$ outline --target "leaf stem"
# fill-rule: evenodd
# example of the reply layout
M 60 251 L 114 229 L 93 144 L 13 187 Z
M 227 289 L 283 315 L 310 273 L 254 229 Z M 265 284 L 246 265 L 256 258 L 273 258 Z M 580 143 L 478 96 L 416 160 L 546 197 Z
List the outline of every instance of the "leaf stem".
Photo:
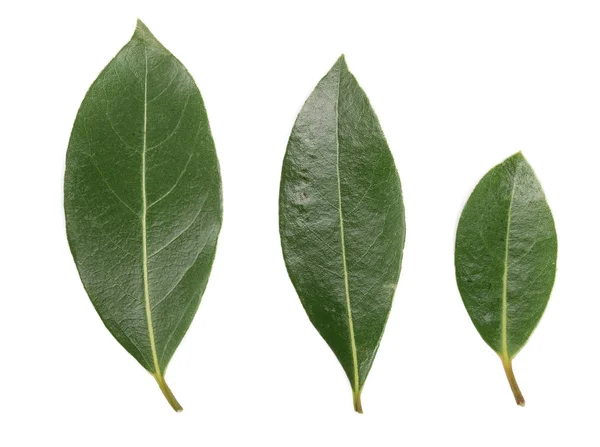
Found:
M 513 372 L 512 365 L 512 360 L 507 357 L 503 356 L 502 359 L 503 366 L 517 405 L 522 406 L 522 408 L 525 404 L 525 400 L 520 390 Z
M 353 396 L 354 410 L 358 413 L 362 414 L 363 413 L 361 399 L 361 391 L 359 390 L 353 390 Z
M 156 374 L 155 378 L 163 394 L 173 409 L 177 412 L 181 412 L 183 409 L 168 386 L 162 374 Z

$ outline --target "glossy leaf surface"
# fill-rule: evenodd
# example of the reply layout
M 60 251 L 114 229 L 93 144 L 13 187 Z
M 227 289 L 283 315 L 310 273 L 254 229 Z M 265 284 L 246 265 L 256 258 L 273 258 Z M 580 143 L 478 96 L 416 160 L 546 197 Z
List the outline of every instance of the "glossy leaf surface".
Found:
M 290 137 L 283 165 L 280 194 L 280 233 L 284 257 L 289 274 L 310 320 L 334 352 L 344 369 L 352 386 L 355 409 L 361 413 L 360 394 L 372 364 L 385 327 L 399 275 L 405 236 L 404 212 L 400 182 L 393 159 L 375 114 L 364 92 L 348 69 L 342 56 L 319 83 L 310 96 L 299 114 Z
M 517 153 L 488 172 L 475 188 L 464 208 L 458 225 L 455 254 L 455 263 L 457 282 L 465 306 L 475 326 L 485 341 L 501 358 L 518 404 L 523 405 L 524 401 L 514 378 L 511 361 L 522 348 L 539 322 L 549 299 L 555 276 L 557 252 L 557 239 L 553 219 L 542 188 L 531 167 L 521 153 Z
M 209 277 L 221 224 L 222 205 L 219 167 L 204 105 L 199 91 L 187 70 L 150 32 L 143 23 L 139 21 L 133 37 L 101 73 L 88 91 L 78 112 L 69 143 L 65 180 L 65 208 L 68 238 L 73 256 L 86 291 L 107 328 L 125 349 L 155 377 L 168 400 L 177 411 L 181 409 L 164 381 L 165 369 L 187 330 L 197 309 Z

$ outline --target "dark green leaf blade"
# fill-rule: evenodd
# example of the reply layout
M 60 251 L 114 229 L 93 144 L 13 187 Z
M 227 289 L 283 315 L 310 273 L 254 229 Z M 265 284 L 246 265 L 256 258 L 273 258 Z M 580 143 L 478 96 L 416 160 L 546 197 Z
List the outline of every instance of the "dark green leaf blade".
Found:
M 283 165 L 280 193 L 280 234 L 286 267 L 310 320 L 334 352 L 346 372 L 352 386 L 355 411 L 362 412 L 360 394 L 378 348 L 391 306 L 400 271 L 405 234 L 404 210 L 399 177 L 390 151 L 376 116 L 364 92 L 348 69 L 342 56 L 312 92 L 298 116 L 290 137 Z
M 83 284 L 102 321 L 113 335 L 156 379 L 161 389 L 175 410 L 182 409 L 164 381 L 165 369 L 193 319 L 210 274 L 222 217 L 221 183 L 218 162 L 202 97 L 192 78 L 183 65 L 159 42 L 139 20 L 133 37 L 100 74 L 87 93 L 78 112 L 69 143 L 65 179 L 65 212 L 69 244 Z
M 465 306 L 475 326 L 486 343 L 500 356 L 518 405 L 525 405 L 512 371 L 512 360 L 525 344 L 540 320 L 549 299 L 555 278 L 557 251 L 557 238 L 553 218 L 541 186 L 530 165 L 520 152 L 490 170 L 477 185 L 464 208 L 458 225 L 455 252 L 455 263 L 457 282 Z

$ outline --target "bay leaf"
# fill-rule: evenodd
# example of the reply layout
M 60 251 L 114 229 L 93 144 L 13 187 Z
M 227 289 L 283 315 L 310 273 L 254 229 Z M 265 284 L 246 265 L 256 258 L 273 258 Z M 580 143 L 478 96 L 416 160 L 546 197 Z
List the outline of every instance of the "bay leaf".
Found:
M 455 252 L 455 264 L 458 287 L 469 316 L 483 339 L 500 357 L 517 404 L 523 406 L 525 401 L 515 379 L 511 361 L 524 346 L 537 325 L 547 305 L 555 278 L 557 251 L 557 238 L 553 218 L 541 186 L 531 167 L 520 151 L 495 167 L 487 173 L 475 188 L 464 208 L 458 224 Z
M 181 407 L 165 382 L 164 373 L 170 360 L 192 321 L 206 286 L 213 261 L 222 217 L 221 181 L 218 162 L 203 101 L 197 86 L 185 68 L 150 32 L 139 20 L 134 35 L 101 73 L 87 92 L 76 117 L 68 147 L 64 192 L 68 241 L 84 287 L 106 327 L 124 348 L 154 377 L 171 406 L 179 412 Z
M 316 87 L 300 111 L 290 136 L 283 165 L 279 200 L 280 232 L 283 253 L 289 276 L 312 323 L 336 355 L 351 384 L 355 411 L 362 412 L 361 393 L 382 337 L 399 276 L 405 236 L 404 210 L 399 176 L 378 120 L 364 92 L 348 69 L 343 55 Z

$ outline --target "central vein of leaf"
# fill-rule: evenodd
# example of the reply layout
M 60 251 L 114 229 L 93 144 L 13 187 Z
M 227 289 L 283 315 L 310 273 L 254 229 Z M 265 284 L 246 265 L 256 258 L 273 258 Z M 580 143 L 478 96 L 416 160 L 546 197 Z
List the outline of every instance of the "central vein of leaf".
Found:
M 146 160 L 147 138 L 147 115 L 148 103 L 147 99 L 148 81 L 148 59 L 145 46 L 144 44 L 145 66 L 144 89 L 144 108 L 143 131 L 143 143 L 141 173 L 142 201 L 142 215 L 141 219 L 142 231 L 143 272 L 143 278 L 144 300 L 151 352 L 152 354 L 154 369 L 154 373 L 159 383 L 162 382 L 162 376 L 159 365 L 154 335 L 153 324 L 149 291 L 148 268 L 147 241 L 147 209 L 146 184 Z
M 502 303 L 501 322 L 501 355 L 504 360 L 510 360 L 508 353 L 507 330 L 507 317 L 508 305 L 507 301 L 508 285 L 509 253 L 509 244 L 511 225 L 511 220 L 512 206 L 515 194 L 516 172 L 513 181 L 508 210 L 506 235 L 504 264 L 503 285 Z
M 355 393 L 359 393 L 360 386 L 359 381 L 358 363 L 352 313 L 349 289 L 348 271 L 345 251 L 344 230 L 344 223 L 342 207 L 341 182 L 340 177 L 340 156 L 339 133 L 339 98 L 341 78 L 341 70 L 338 77 L 338 84 L 336 106 L 336 167 L 339 217 L 340 221 L 340 235 L 342 258 L 345 293 L 347 309 L 353 366 L 353 371 L 354 379 L 353 388 Z

